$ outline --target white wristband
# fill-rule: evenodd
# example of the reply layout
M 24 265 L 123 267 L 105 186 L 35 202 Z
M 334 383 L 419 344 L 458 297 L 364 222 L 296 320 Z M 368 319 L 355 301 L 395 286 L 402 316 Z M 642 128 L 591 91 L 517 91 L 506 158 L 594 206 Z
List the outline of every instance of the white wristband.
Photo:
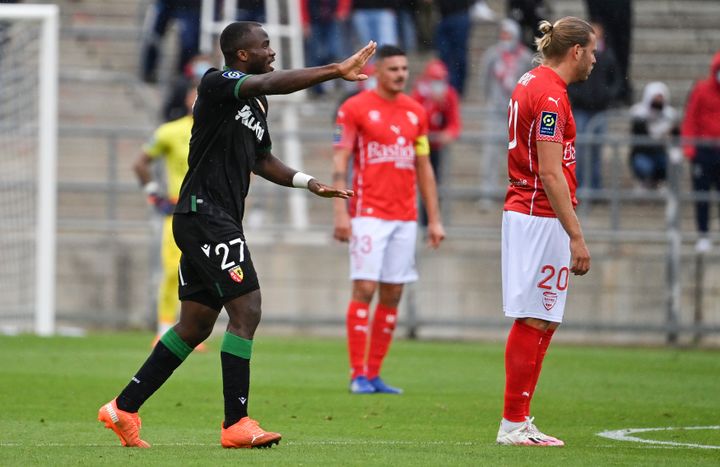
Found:
M 300 172 L 296 172 L 293 178 L 292 183 L 293 187 L 308 189 L 309 181 L 315 178 L 305 173 Z
M 160 186 L 159 186 L 158 182 L 157 182 L 153 180 L 145 184 L 143 187 L 145 194 L 149 195 L 153 194 L 157 194 L 160 190 Z

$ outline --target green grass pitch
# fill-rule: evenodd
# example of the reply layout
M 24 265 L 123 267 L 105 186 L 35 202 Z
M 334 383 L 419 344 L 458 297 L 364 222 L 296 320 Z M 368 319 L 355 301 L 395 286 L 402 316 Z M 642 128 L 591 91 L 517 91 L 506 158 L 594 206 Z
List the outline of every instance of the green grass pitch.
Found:
M 720 353 L 716 351 L 581 347 L 556 343 L 551 346 L 535 399 L 534 414 L 539 428 L 566 441 L 565 448 L 531 448 L 495 446 L 494 441 L 502 406 L 503 374 L 503 346 L 498 343 L 395 341 L 384 370 L 387 381 L 406 389 L 403 396 L 376 395 L 354 396 L 347 393 L 346 345 L 339 339 L 266 337 L 260 333 L 255 342 L 249 410 L 264 428 L 283 433 L 281 445 L 262 450 L 223 450 L 218 443 L 223 410 L 217 337 L 209 342 L 210 353 L 192 355 L 142 409 L 143 438 L 155 445 L 149 450 L 121 448 L 114 434 L 96 421 L 97 408 L 118 393 L 148 354 L 150 334 L 95 334 L 86 338 L 0 337 L 0 465 L 205 465 L 320 465 L 365 466 L 370 465 L 487 466 L 720 465 L 720 450 L 618 441 L 596 436 L 603 430 L 720 425 Z M 720 430 L 676 430 L 640 433 L 641 438 L 720 447 Z

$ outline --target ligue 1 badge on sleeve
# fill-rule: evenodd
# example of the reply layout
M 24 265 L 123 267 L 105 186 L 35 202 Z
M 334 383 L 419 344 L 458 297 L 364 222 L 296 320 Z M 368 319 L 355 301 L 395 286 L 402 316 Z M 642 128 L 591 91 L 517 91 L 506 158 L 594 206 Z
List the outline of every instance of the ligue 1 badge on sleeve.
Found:
M 557 113 L 551 112 L 543 111 L 541 115 L 541 119 L 540 124 L 539 133 L 544 136 L 555 136 L 555 131 L 557 123 Z
M 229 274 L 232 280 L 238 283 L 242 282 L 244 278 L 244 274 L 242 269 L 239 265 L 229 270 Z
M 225 72 L 221 74 L 224 78 L 231 79 L 238 79 L 242 77 L 244 73 L 237 71 L 230 70 Z

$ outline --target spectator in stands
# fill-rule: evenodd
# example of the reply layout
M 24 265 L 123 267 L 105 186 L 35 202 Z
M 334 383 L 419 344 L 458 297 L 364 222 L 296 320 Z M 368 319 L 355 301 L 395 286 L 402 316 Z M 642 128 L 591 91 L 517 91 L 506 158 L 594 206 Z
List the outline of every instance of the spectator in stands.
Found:
M 710 69 L 710 76 L 697 82 L 691 91 L 686 105 L 685 116 L 682 126 L 682 136 L 688 138 L 711 138 L 715 141 L 702 143 L 698 142 L 690 144 L 684 146 L 685 154 L 692 162 L 692 173 L 693 189 L 698 192 L 707 192 L 713 188 L 720 192 L 720 50 L 712 58 Z M 696 217 L 698 232 L 700 236 L 695 248 L 700 252 L 707 252 L 713 247 L 708 236 L 709 228 L 709 201 L 696 201 Z
M 412 92 L 411 96 L 422 105 L 427 113 L 428 118 L 430 149 L 430 160 L 438 187 L 442 186 L 442 179 L 448 145 L 457 139 L 461 130 L 461 122 L 459 96 L 453 87 L 449 85 L 447 68 L 441 60 L 435 58 L 428 63 L 422 75 L 417 81 Z M 423 205 L 420 214 L 420 222 L 423 227 L 427 226 L 427 214 Z
M 180 45 L 179 59 L 176 68 L 181 73 L 191 58 L 199 52 L 199 36 L 201 0 L 156 0 L 153 4 L 149 5 L 146 15 L 141 48 L 141 79 L 148 83 L 156 83 L 158 79 L 157 74 L 157 67 L 161 55 L 160 50 L 165 33 L 171 21 L 177 21 L 178 25 Z
M 585 0 L 589 18 L 594 18 L 604 26 L 607 38 L 608 46 L 615 54 L 619 69 L 619 73 L 622 78 L 619 93 L 619 97 L 624 103 L 629 104 L 633 102 L 633 92 L 630 77 L 630 57 L 633 21 L 632 0 Z
M 677 111 L 669 105 L 670 96 L 667 86 L 661 82 L 651 82 L 646 85 L 643 92 L 642 100 L 630 109 L 632 121 L 632 135 L 646 140 L 650 138 L 650 142 L 640 142 L 632 145 L 630 159 L 633 172 L 639 183 L 639 189 L 656 189 L 659 183 L 666 179 L 667 158 L 668 154 L 666 145 L 670 137 L 679 135 L 679 124 Z
M 265 3 L 264 0 L 241 0 L 237 3 L 238 7 L 236 17 L 237 21 L 251 21 L 263 23 L 266 21 Z
M 468 42 L 472 25 L 470 11 L 475 2 L 474 0 L 434 0 L 440 12 L 440 20 L 435 31 L 434 44 L 438 55 L 448 68 L 449 72 L 449 82 L 462 97 L 464 92 L 467 69 Z
M 586 81 L 574 83 L 568 86 L 568 92 L 572 106 L 578 135 L 595 138 L 591 144 L 579 144 L 576 162 L 576 173 L 579 187 L 586 187 L 589 180 L 589 187 L 595 190 L 602 189 L 602 172 L 601 161 L 602 140 L 607 132 L 607 123 L 606 112 L 613 104 L 619 96 L 622 81 L 613 51 L 607 45 L 602 24 L 596 21 L 591 21 L 597 39 L 596 62 L 591 75 Z
M 485 209 L 489 209 L 492 204 L 491 197 L 492 191 L 498 184 L 501 166 L 501 162 L 505 157 L 507 147 L 507 113 L 508 103 L 519 78 L 527 71 L 532 68 L 532 51 L 521 42 L 521 32 L 519 24 L 510 18 L 500 21 L 498 42 L 487 49 L 482 58 L 480 66 L 480 85 L 485 104 L 485 109 L 488 114 L 488 131 L 499 136 L 498 138 L 488 140 L 483 146 L 481 169 L 482 173 L 483 187 L 485 191 L 481 205 Z
M 419 12 L 419 6 L 422 0 L 398 0 L 396 10 L 398 36 L 400 47 L 407 53 L 414 53 L 417 49 L 418 35 L 416 25 L 416 16 Z
M 198 83 L 208 69 L 213 66 L 211 57 L 204 54 L 198 54 L 193 57 L 186 66 L 183 74 L 179 75 L 173 79 L 169 87 L 163 103 L 161 116 L 164 121 L 170 121 L 178 119 L 186 115 L 187 111 L 186 97 L 189 87 L 193 86 Z
M 351 0 L 301 0 L 301 16 L 306 48 L 307 66 L 317 66 L 336 61 L 345 55 L 342 49 L 343 41 L 341 30 L 341 25 L 349 16 L 351 4 Z M 317 85 L 312 90 L 319 95 L 324 93 L 324 85 Z M 334 85 L 334 82 L 326 82 L 325 85 Z
M 497 16 L 495 12 L 488 6 L 486 0 L 476 0 L 471 10 L 471 16 L 474 21 L 481 22 L 491 22 L 496 20 Z
M 508 16 L 519 23 L 521 31 L 520 40 L 527 47 L 535 51 L 535 39 L 539 34 L 538 25 L 541 20 L 549 18 L 552 15 L 549 7 L 544 0 L 508 0 L 507 4 Z
M 378 47 L 384 45 L 398 45 L 397 17 L 396 10 L 397 4 L 397 0 L 352 0 L 352 23 L 359 40 L 361 44 L 366 44 L 371 40 L 377 41 Z

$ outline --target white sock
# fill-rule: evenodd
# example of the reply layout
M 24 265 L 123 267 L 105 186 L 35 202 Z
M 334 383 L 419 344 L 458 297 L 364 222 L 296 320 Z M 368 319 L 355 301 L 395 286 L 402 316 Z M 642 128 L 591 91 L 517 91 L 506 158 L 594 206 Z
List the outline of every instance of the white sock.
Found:
M 501 421 L 501 427 L 503 431 L 508 432 L 513 431 L 519 428 L 525 424 L 525 422 L 512 422 L 507 420 L 503 418 Z

